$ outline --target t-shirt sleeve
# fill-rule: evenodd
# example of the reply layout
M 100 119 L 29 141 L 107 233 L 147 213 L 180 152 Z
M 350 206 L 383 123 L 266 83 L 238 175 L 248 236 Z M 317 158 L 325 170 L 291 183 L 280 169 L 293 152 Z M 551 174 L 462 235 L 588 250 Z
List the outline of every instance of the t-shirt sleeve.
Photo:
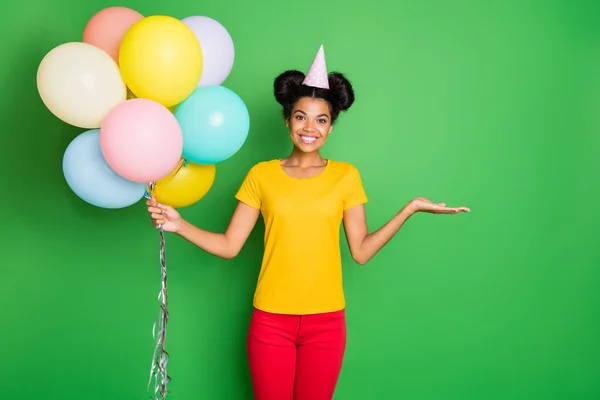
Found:
M 239 201 L 244 203 L 249 206 L 256 209 L 260 209 L 262 204 L 261 197 L 260 185 L 258 181 L 257 176 L 256 166 L 253 166 L 247 174 L 238 191 L 235 196 Z
M 350 172 L 348 192 L 344 202 L 344 211 L 354 207 L 368 202 L 368 198 L 365 191 L 359 171 L 355 167 L 351 167 Z

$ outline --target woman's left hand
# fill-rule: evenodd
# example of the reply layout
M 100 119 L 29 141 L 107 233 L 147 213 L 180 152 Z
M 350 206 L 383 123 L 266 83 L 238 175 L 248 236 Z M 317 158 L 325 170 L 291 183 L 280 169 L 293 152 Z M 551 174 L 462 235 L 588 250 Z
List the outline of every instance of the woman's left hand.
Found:
M 470 212 L 470 209 L 466 207 L 447 207 L 445 203 L 434 203 L 427 199 L 422 197 L 419 197 L 412 200 L 407 206 L 410 209 L 412 213 L 420 212 L 424 212 L 436 214 L 455 214 L 463 212 Z

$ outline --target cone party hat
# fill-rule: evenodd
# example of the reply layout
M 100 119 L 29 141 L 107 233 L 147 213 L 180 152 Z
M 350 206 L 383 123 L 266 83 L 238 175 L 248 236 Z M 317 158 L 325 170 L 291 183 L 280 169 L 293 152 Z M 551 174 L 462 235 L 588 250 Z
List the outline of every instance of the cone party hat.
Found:
M 329 89 L 328 77 L 323 45 L 321 45 L 313 62 L 303 82 L 304 85 L 325 89 Z

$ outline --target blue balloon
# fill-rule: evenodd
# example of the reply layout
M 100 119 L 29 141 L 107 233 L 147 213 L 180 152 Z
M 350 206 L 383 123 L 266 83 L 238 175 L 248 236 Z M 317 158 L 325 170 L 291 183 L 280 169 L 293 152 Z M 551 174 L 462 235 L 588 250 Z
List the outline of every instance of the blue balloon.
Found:
M 112 170 L 105 160 L 100 147 L 100 129 L 93 129 L 84 132 L 77 136 L 66 148 L 63 158 L 63 174 L 70 189 L 79 197 L 86 202 L 98 207 L 110 209 L 124 208 L 133 204 L 140 200 L 145 195 L 145 184 L 132 182 L 122 177 Z
M 242 99 L 233 91 L 222 86 L 213 85 L 198 87 L 182 102 L 177 107 L 174 114 L 180 125 L 183 135 L 183 148 L 182 157 L 188 161 L 198 164 L 216 164 L 233 156 L 243 145 L 248 135 L 250 124 L 249 113 Z

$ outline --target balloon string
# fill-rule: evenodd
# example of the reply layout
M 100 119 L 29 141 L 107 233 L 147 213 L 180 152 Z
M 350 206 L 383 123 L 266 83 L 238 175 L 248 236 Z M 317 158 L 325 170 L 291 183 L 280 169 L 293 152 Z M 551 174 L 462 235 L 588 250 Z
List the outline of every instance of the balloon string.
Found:
M 152 194 L 155 187 L 155 183 L 153 182 L 149 182 L 151 183 L 146 184 L 144 196 L 145 198 L 150 199 L 152 198 Z
M 181 159 L 180 160 L 177 166 L 171 174 L 169 174 L 169 177 L 175 176 L 182 168 L 187 166 L 187 160 Z
M 160 239 L 160 254 L 161 276 L 161 289 L 158 295 L 160 310 L 159 316 L 153 325 L 152 334 L 156 342 L 151 364 L 150 377 L 148 383 L 148 391 L 154 380 L 154 389 L 152 396 L 152 400 L 164 400 L 170 391 L 166 388 L 171 379 L 167 372 L 167 365 L 169 358 L 169 353 L 165 350 L 166 336 L 166 329 L 168 318 L 168 310 L 167 305 L 168 301 L 167 290 L 167 272 L 166 265 L 165 236 L 163 227 L 159 225 Z M 154 182 L 147 185 L 145 197 L 151 198 Z

